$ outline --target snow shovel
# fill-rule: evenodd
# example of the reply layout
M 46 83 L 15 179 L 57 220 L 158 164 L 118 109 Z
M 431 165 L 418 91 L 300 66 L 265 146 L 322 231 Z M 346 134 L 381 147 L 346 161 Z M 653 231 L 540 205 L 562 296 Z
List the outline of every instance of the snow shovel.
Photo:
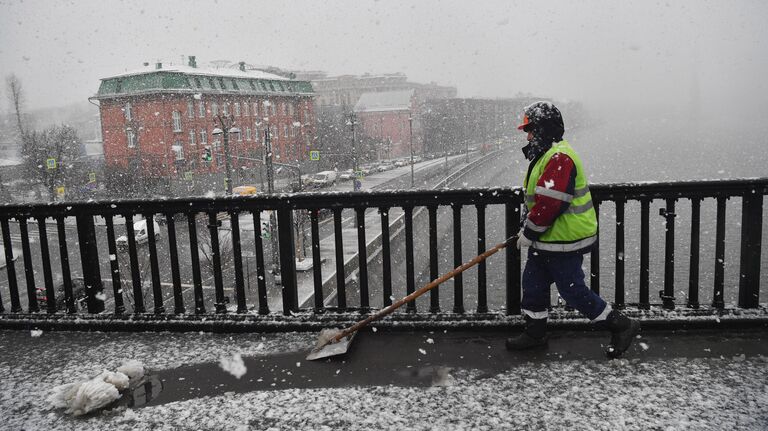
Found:
M 338 329 L 323 329 L 315 346 L 306 358 L 308 360 L 315 360 L 340 355 L 346 353 L 357 331 L 374 321 L 382 318 L 390 314 L 403 305 L 414 300 L 428 291 L 481 262 L 507 246 L 514 245 L 519 236 L 515 235 L 498 244 L 467 262 L 434 280 L 414 292 L 347 328 L 342 330 Z

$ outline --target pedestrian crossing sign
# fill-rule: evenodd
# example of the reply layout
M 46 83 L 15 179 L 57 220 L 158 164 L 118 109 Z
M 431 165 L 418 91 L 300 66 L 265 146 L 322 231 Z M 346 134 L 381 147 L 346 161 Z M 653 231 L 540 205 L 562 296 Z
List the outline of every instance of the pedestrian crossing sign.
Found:
M 91 172 L 90 174 L 89 172 L 89 183 L 95 183 L 96 181 L 96 173 Z
M 65 187 L 61 186 L 60 186 L 55 190 L 57 190 L 57 194 L 60 196 L 63 196 L 65 192 Z
M 320 152 L 317 150 L 313 150 L 309 152 L 310 154 L 310 160 L 315 161 L 321 160 L 320 159 Z
M 193 178 L 193 172 L 189 171 L 185 171 L 187 172 L 184 172 L 184 179 L 188 181 L 191 181 Z
M 52 170 L 52 169 L 56 169 L 57 165 L 56 160 L 55 158 L 48 158 L 46 161 L 47 169 Z

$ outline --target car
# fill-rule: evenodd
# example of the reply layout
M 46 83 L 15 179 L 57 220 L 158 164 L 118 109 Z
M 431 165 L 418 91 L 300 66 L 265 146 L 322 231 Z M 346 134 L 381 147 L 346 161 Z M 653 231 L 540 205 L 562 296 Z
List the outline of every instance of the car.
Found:
M 233 194 L 242 196 L 246 196 L 253 195 L 257 194 L 257 187 L 252 185 L 242 185 L 244 186 L 239 186 L 235 187 L 232 191 Z
M 83 311 L 87 309 L 87 296 L 85 288 L 85 281 L 81 278 L 73 277 L 71 280 L 73 297 L 74 297 L 76 309 Z M 57 311 L 65 311 L 66 306 L 64 285 L 63 281 L 54 288 L 56 307 Z M 41 310 L 45 310 L 47 307 L 48 299 L 46 289 L 40 287 L 36 289 L 36 295 L 38 306 Z
M 387 171 L 395 168 L 395 165 L 391 162 L 383 162 L 379 167 L 380 171 Z
M 353 169 L 348 169 L 344 171 L 343 171 L 338 175 L 338 179 L 341 180 L 349 180 L 353 178 L 354 178 L 354 173 Z
M 312 187 L 324 187 L 329 186 L 335 184 L 337 177 L 337 171 L 323 171 L 315 174 L 312 178 Z
M 148 241 L 147 224 L 146 220 L 144 219 L 134 222 L 133 227 L 134 232 L 135 240 L 137 244 L 141 244 Z M 127 235 L 122 235 L 116 239 L 117 246 L 123 248 L 127 248 L 128 244 L 128 239 Z M 156 241 L 160 236 L 160 228 L 158 222 L 155 220 L 153 220 L 153 224 L 155 236 Z

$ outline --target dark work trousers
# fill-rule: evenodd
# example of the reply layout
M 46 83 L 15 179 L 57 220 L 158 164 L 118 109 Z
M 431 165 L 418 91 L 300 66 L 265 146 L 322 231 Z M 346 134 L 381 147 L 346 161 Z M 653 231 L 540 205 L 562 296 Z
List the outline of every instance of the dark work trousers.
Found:
M 561 296 L 569 306 L 575 308 L 591 320 L 598 318 L 605 319 L 607 304 L 603 299 L 588 288 L 584 281 L 584 273 L 582 269 L 583 254 L 543 254 L 529 247 L 527 263 L 523 274 L 522 284 L 523 288 L 522 308 L 531 318 L 546 318 L 551 283 L 555 283 Z

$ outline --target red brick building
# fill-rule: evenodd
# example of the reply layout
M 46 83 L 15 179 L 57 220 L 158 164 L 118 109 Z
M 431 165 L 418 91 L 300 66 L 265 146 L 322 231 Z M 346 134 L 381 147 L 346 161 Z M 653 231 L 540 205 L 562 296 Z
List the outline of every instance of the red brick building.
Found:
M 416 105 L 414 90 L 363 93 L 354 107 L 354 111 L 361 126 L 363 133 L 386 143 L 378 151 L 379 158 L 387 159 L 409 156 L 411 149 L 411 130 L 413 135 L 413 148 L 414 154 L 422 154 L 422 139 L 420 115 Z
M 311 83 L 255 70 L 245 70 L 244 63 L 240 63 L 240 68 L 204 69 L 197 67 L 194 57 L 190 57 L 188 66 L 163 67 L 161 63 L 136 71 L 102 79 L 98 94 L 93 97 L 100 105 L 105 164 L 138 171 L 147 178 L 188 178 L 207 173 L 224 172 L 224 153 L 221 135 L 213 136 L 213 130 L 220 126 L 217 120 L 219 116 L 230 118 L 241 133 L 230 134 L 229 144 L 233 167 L 239 171 L 251 168 L 262 161 L 266 127 L 270 128 L 275 162 L 289 163 L 307 158 L 307 151 L 314 141 L 316 122 Z M 202 160 L 208 151 L 212 154 L 212 161 Z

